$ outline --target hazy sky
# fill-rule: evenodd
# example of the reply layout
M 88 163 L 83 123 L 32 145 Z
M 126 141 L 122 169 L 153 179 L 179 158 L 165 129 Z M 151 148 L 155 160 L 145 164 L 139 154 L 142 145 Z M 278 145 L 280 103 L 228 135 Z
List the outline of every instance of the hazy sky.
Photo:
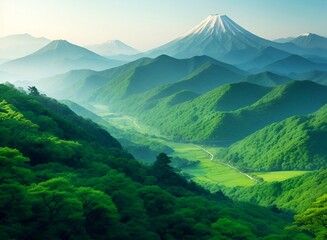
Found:
M 141 50 L 146 50 L 163 44 L 181 35 L 200 22 L 210 14 L 225 14 L 243 27 L 255 34 L 268 39 L 298 35 L 307 32 L 313 32 L 327 37 L 327 0 L 0 0 L 0 37 L 18 33 L 29 33 L 38 37 L 42 36 L 52 39 L 65 39 L 74 43 L 82 45 L 100 43 L 110 39 L 118 39 Z

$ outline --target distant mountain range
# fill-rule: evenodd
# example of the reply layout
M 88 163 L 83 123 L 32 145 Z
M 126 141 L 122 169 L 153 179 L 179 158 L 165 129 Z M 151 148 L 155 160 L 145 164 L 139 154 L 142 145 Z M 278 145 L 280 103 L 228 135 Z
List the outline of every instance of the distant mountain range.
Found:
M 288 42 L 282 43 L 271 41 L 257 36 L 243 28 L 227 16 L 223 15 L 214 14 L 209 16 L 198 25 L 180 37 L 168 43 L 147 52 L 143 56 L 155 57 L 164 54 L 178 58 L 188 58 L 194 56 L 206 55 L 221 61 L 233 64 L 239 64 L 247 62 L 259 56 L 263 49 L 270 47 L 288 52 L 293 54 L 306 55 L 316 55 L 322 57 L 327 57 L 327 50 L 319 50 L 320 45 L 320 40 L 313 40 L 319 37 L 318 35 L 308 37 L 313 39 L 311 40 L 303 46 L 303 44 L 294 44 L 301 41 L 296 39 L 294 43 Z M 309 48 L 311 43 L 314 44 Z
M 122 62 L 108 59 L 86 49 L 70 43 L 64 40 L 55 40 L 39 50 L 27 56 L 10 61 L 0 65 L 0 70 L 13 74 L 20 75 L 22 79 L 35 79 L 66 72 L 75 69 L 85 69 L 102 70 L 117 66 L 122 64 Z
M 119 67 L 100 72 L 88 71 L 73 71 L 69 73 L 38 81 L 37 85 L 44 89 L 53 96 L 61 98 L 76 96 L 80 100 L 90 101 L 89 97 L 93 95 L 92 99 L 100 102 L 113 101 L 125 98 L 131 95 L 144 92 L 166 84 L 177 84 L 174 87 L 187 85 L 191 87 L 202 85 L 201 88 L 197 88 L 199 93 L 210 90 L 213 87 L 227 83 L 239 81 L 247 75 L 245 72 L 231 65 L 225 64 L 207 56 L 195 57 L 187 59 L 176 59 L 165 55 L 153 59 L 149 58 L 143 58 Z
M 263 69 L 266 71 L 270 71 L 282 74 L 297 73 L 303 73 L 317 70 L 318 71 L 327 71 L 327 64 L 324 64 L 316 63 L 300 56 L 296 55 L 290 55 L 289 57 L 279 60 L 268 65 L 262 68 L 260 71 Z
M 274 124 L 268 126 L 256 132 L 239 142 L 230 147 L 226 156 L 226 160 L 230 161 L 244 169 L 260 171 L 292 170 L 297 169 L 307 170 L 323 168 L 327 168 L 327 162 L 325 159 L 327 152 L 325 148 L 327 144 L 326 134 L 327 105 L 325 105 L 315 113 L 308 116 L 295 116 Z
M 277 39 L 275 40 L 276 42 L 285 43 L 289 42 L 294 44 L 300 47 L 305 48 L 318 48 L 327 49 L 327 38 L 320 36 L 316 34 L 310 33 L 305 33 L 296 37 L 292 37 Z
M 96 53 L 103 56 L 125 55 L 131 55 L 140 53 L 141 52 L 137 50 L 119 40 L 110 40 L 101 44 L 91 45 L 85 47 Z
M 278 42 L 271 41 L 257 36 L 243 28 L 225 15 L 220 15 L 214 14 L 209 16 L 199 24 L 189 31 L 180 37 L 168 43 L 144 53 L 142 53 L 118 40 L 113 40 L 100 44 L 89 46 L 87 47 L 97 53 L 89 51 L 86 55 L 85 48 L 79 47 L 79 53 L 75 50 L 70 50 L 66 52 L 69 56 L 62 55 L 66 50 L 62 51 L 55 46 L 53 42 L 43 49 L 22 58 L 5 63 L 0 66 L 0 71 L 10 74 L 19 75 L 23 78 L 32 79 L 34 78 L 45 77 L 75 69 L 81 69 L 102 70 L 120 65 L 125 61 L 115 59 L 136 60 L 143 57 L 157 57 L 161 55 L 166 55 L 180 59 L 206 55 L 214 59 L 234 65 L 241 69 L 252 73 L 256 73 L 268 71 L 280 74 L 284 74 L 301 73 L 313 71 L 327 71 L 327 57 L 326 38 L 313 34 L 304 34 L 294 38 L 285 39 Z M 28 35 L 11 36 L 12 39 L 32 39 L 34 43 L 47 40 L 42 38 L 38 40 Z M 38 64 L 35 58 L 41 51 L 42 57 L 38 56 L 41 63 L 47 65 L 41 68 L 38 67 L 34 72 L 34 62 Z M 67 49 L 78 46 L 72 44 L 68 47 L 61 43 L 58 48 Z M 106 59 L 99 55 L 108 56 L 113 56 Z M 45 54 L 46 51 L 52 51 L 49 55 Z M 18 46 L 13 40 L 12 46 Z M 69 52 L 73 52 L 77 56 L 72 56 Z M 57 57 L 53 52 L 58 52 Z
M 316 110 L 327 102 L 327 88 L 312 82 L 293 82 L 292 78 L 267 71 L 252 75 L 239 69 L 234 66 L 223 63 L 207 56 L 195 57 L 187 59 L 177 59 L 164 55 L 154 59 L 144 58 L 109 70 L 98 72 L 87 70 L 75 71 L 38 81 L 36 86 L 51 96 L 58 98 L 67 98 L 74 101 L 105 105 L 109 106 L 114 111 L 123 112 L 140 118 L 143 122 L 160 130 L 178 139 L 198 141 L 235 141 L 243 138 L 257 130 L 274 122 L 282 120 L 295 114 L 306 114 Z M 290 58 L 299 58 L 293 54 L 289 57 L 279 61 L 286 61 Z M 286 63 L 278 65 L 268 65 L 282 68 Z M 266 87 L 262 87 L 254 84 L 258 84 Z
M 43 37 L 38 38 L 30 35 L 28 34 L 16 34 L 0 38 L 0 59 L 13 59 L 25 56 L 26 55 L 30 54 L 38 50 L 43 47 L 49 43 L 50 43 L 50 40 Z

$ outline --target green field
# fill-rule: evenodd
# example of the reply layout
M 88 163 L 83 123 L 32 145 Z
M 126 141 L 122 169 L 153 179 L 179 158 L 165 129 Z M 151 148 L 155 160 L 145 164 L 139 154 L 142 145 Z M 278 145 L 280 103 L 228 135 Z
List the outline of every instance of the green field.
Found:
M 274 172 L 259 172 L 255 173 L 255 175 L 264 179 L 264 181 L 268 182 L 277 181 L 283 181 L 290 178 L 302 175 L 308 172 L 309 171 L 276 171 Z
M 241 186 L 251 186 L 256 183 L 238 171 L 227 166 L 219 163 L 219 160 L 215 159 L 211 160 L 211 155 L 204 151 L 206 150 L 215 155 L 219 149 L 209 146 L 198 146 L 188 143 L 174 142 L 157 137 L 162 137 L 155 130 L 148 127 L 137 121 L 137 119 L 124 115 L 112 113 L 108 112 L 106 109 L 97 107 L 97 114 L 102 117 L 111 124 L 117 128 L 124 130 L 133 131 L 146 135 L 145 137 L 149 140 L 161 143 L 170 147 L 174 150 L 174 153 L 170 156 L 183 158 L 191 160 L 199 160 L 201 164 L 191 167 L 183 168 L 182 172 L 192 176 L 194 181 L 207 188 L 215 189 L 215 186 L 223 185 L 228 187 Z M 306 173 L 306 171 L 281 171 L 277 172 L 263 172 L 253 173 L 257 176 L 263 178 L 266 182 L 277 181 L 282 181 Z
M 181 143 L 171 142 L 165 141 L 165 144 L 174 149 L 175 152 L 171 155 L 192 160 L 199 160 L 200 164 L 195 166 L 182 169 L 182 171 L 193 176 L 194 176 L 193 180 L 201 185 L 214 184 L 224 185 L 229 187 L 238 186 L 250 186 L 256 183 L 235 170 L 221 164 L 214 160 L 210 160 L 210 155 L 200 148 L 191 144 L 185 143 Z M 216 148 L 206 147 L 206 150 L 210 151 L 213 154 L 215 154 L 217 150 Z

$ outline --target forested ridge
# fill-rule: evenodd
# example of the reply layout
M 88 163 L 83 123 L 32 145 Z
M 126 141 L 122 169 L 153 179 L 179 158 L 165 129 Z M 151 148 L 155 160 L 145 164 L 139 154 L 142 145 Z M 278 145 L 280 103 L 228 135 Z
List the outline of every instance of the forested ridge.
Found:
M 224 159 L 231 162 L 240 168 L 249 171 L 265 171 L 288 170 L 303 170 L 326 169 L 327 165 L 327 111 L 327 105 L 325 105 L 314 113 L 306 116 L 294 116 L 282 121 L 270 125 L 252 134 L 241 141 L 234 144 L 228 148 L 226 155 L 224 155 Z
M 160 154 L 154 164 L 149 167 L 143 166 L 121 148 L 120 144 L 105 131 L 97 125 L 76 115 L 65 106 L 52 99 L 40 95 L 36 89 L 32 89 L 29 95 L 10 86 L 0 85 L 0 177 L 0 239 L 167 239 L 305 239 L 310 237 L 294 230 L 283 229 L 292 224 L 292 215 L 288 213 L 276 213 L 270 209 L 249 204 L 233 202 L 220 192 L 212 194 L 179 176 L 169 164 L 171 159 L 165 154 Z

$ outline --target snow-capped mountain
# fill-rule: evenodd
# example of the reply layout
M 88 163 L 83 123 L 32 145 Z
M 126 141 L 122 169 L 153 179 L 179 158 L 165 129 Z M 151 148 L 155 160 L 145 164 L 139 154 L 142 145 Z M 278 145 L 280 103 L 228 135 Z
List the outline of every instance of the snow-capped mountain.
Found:
M 100 55 L 106 56 L 121 55 L 130 55 L 137 54 L 141 51 L 139 51 L 132 47 L 126 44 L 119 40 L 110 40 L 106 42 L 105 43 L 87 46 L 87 48 L 91 50 Z
M 206 55 L 221 60 L 232 63 L 241 62 L 254 56 L 257 52 L 257 50 L 271 45 L 271 41 L 262 38 L 255 35 L 241 27 L 227 16 L 225 15 L 209 15 L 205 20 L 182 36 L 166 44 L 148 52 L 148 55 L 153 57 L 161 54 L 165 54 L 179 58 L 185 58 L 200 55 Z
M 327 38 L 311 33 L 305 33 L 291 40 L 290 42 L 293 43 L 298 46 L 304 48 L 323 48 L 327 49 Z
M 286 43 L 291 41 L 296 37 L 287 37 L 283 38 L 279 38 L 272 41 L 274 41 L 278 43 Z
M 0 65 L 0 70 L 13 74 L 19 75 L 26 79 L 36 79 L 62 73 L 75 69 L 83 69 L 102 70 L 117 66 L 122 64 L 122 62 L 108 59 L 97 54 L 89 50 L 73 44 L 65 40 L 56 40 L 49 43 L 49 44 L 30 55 L 10 61 Z
M 0 38 L 0 58 L 3 59 L 12 59 L 25 56 L 25 55 L 30 54 L 46 45 L 50 42 L 50 40 L 43 37 L 39 37 L 39 38 L 32 36 L 29 34 L 16 34 Z

